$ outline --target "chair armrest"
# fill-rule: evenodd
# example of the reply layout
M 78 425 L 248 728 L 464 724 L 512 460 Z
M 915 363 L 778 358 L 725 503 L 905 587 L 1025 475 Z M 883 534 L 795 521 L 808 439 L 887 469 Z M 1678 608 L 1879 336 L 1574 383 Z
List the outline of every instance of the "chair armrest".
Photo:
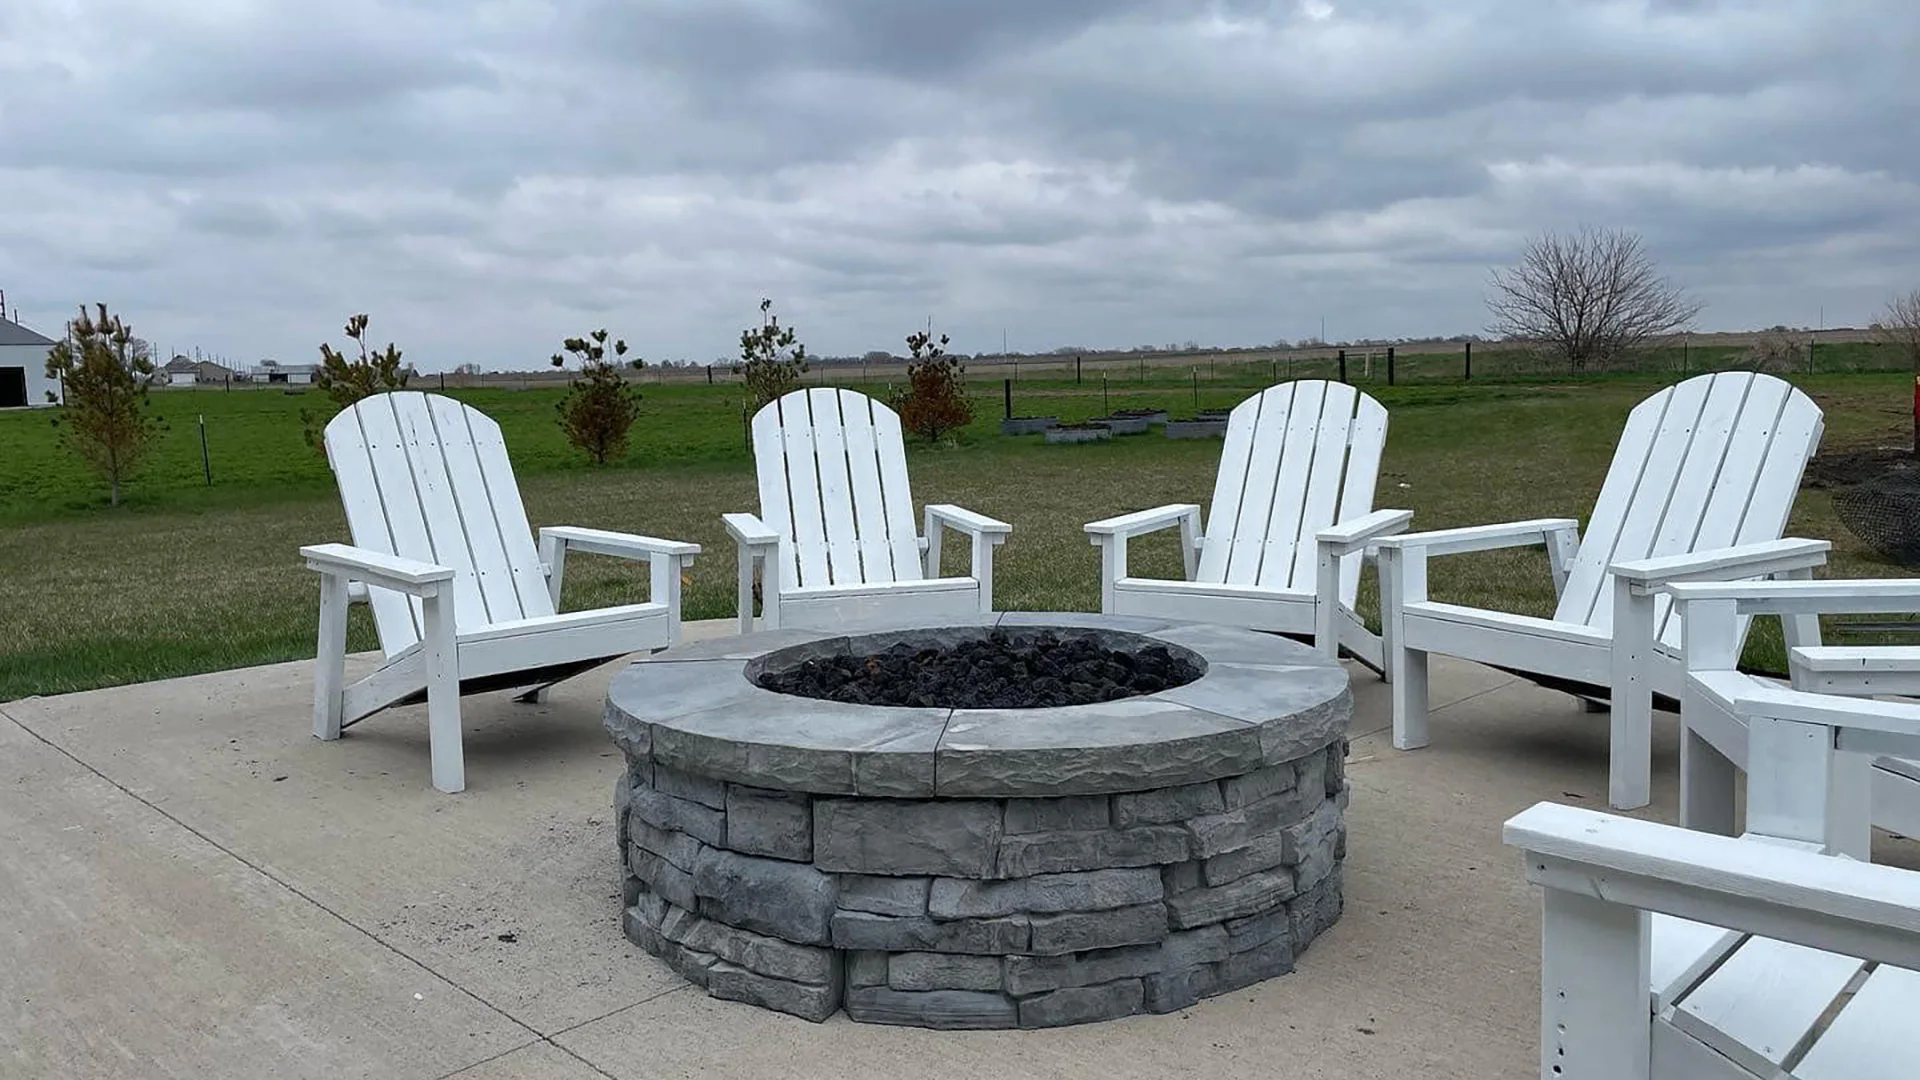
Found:
M 650 558 L 654 556 L 675 556 L 690 560 L 702 551 L 698 544 L 668 540 L 653 537 L 571 526 L 555 526 L 539 529 L 539 540 L 544 551 L 550 543 L 559 543 L 571 550 L 627 558 Z
M 727 513 L 722 515 L 724 526 L 731 537 L 740 545 L 753 547 L 777 545 L 780 536 L 764 523 L 757 515 L 749 513 Z
M 1320 531 L 1315 536 L 1320 545 L 1333 548 L 1336 554 L 1345 555 L 1365 547 L 1377 538 L 1403 531 L 1411 521 L 1413 514 L 1412 510 L 1382 509 Z
M 1654 591 L 1668 593 L 1679 604 L 1701 601 L 1733 601 L 1738 612 L 1749 615 L 1814 613 L 1835 614 L 1883 614 L 1920 612 L 1920 579 L 1827 579 L 1803 581 L 1711 581 L 1659 584 Z
M 1003 537 L 1011 533 L 1011 525 L 951 504 L 930 504 L 925 507 L 927 531 L 931 532 L 936 522 L 970 535 Z
M 1507 523 L 1402 534 L 1380 538 L 1375 542 L 1378 547 L 1402 550 L 1422 549 L 1429 555 L 1447 555 L 1547 543 L 1552 534 L 1578 530 L 1578 521 L 1570 518 L 1546 518 Z
M 1111 536 L 1134 537 L 1174 526 L 1190 516 L 1197 520 L 1201 508 L 1196 504 L 1170 504 L 1159 507 L 1116 516 L 1086 524 L 1083 529 L 1097 545 L 1102 537 Z
M 344 544 L 329 543 L 300 547 L 300 553 L 311 570 L 417 596 L 427 596 L 437 593 L 441 584 L 453 580 L 456 572 L 451 568 Z
M 1547 888 L 1906 967 L 1920 965 L 1920 873 L 1768 843 L 1728 837 L 1542 801 L 1505 822 L 1503 842 L 1525 852 L 1528 879 Z
M 1747 577 L 1824 565 L 1832 545 L 1829 541 L 1794 538 L 1783 539 L 1707 550 L 1690 553 L 1615 562 L 1609 568 L 1615 578 L 1646 587 L 1692 579 L 1733 576 Z

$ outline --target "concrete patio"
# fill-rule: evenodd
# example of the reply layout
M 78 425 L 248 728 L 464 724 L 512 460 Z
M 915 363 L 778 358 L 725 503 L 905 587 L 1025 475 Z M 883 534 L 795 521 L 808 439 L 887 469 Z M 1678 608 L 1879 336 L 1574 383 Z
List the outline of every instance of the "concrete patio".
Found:
M 492 695 L 465 700 L 468 791 L 448 797 L 429 788 L 424 706 L 384 712 L 327 745 L 309 736 L 310 663 L 295 663 L 0 705 L 0 819 L 8 823 L 0 852 L 0 1077 L 216 1077 L 543 1078 L 1000 1076 L 1005 1077 L 1526 1077 L 1536 1070 L 1537 902 L 1498 833 L 1503 819 L 1542 798 L 1604 808 L 1607 725 L 1566 698 L 1493 670 L 1434 658 L 1434 746 L 1413 754 L 1389 747 L 1386 685 L 1364 670 L 1355 679 L 1345 916 L 1287 976 L 1168 1015 L 1034 1032 L 943 1033 L 830 1021 L 822 1026 L 707 997 L 623 938 L 611 793 L 622 760 L 601 727 L 602 695 L 615 664 L 563 685 L 540 707 Z M 1676 797 L 1674 717 L 1661 715 L 1656 728 L 1654 817 L 1671 821 Z M 1920 866 L 1915 844 L 1881 836 L 1879 859 Z M 729 622 L 691 626 L 690 636 L 718 636 Z

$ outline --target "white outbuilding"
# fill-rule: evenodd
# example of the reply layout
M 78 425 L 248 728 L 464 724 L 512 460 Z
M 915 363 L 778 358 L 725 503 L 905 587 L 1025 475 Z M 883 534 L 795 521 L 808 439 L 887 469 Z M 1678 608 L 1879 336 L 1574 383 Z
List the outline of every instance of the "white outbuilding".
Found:
M 53 340 L 0 315 L 0 408 L 47 406 L 56 402 L 49 399 L 49 391 L 58 396 L 61 389 L 58 382 L 47 378 L 45 369 L 49 349 L 55 344 Z

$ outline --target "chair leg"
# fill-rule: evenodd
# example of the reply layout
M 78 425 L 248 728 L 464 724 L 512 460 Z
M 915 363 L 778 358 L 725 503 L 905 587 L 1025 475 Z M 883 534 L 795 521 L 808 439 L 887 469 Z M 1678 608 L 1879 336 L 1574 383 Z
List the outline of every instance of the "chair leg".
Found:
M 325 741 L 337 740 L 341 735 L 343 720 L 344 667 L 348 598 L 345 580 L 334 574 L 323 574 L 321 578 L 321 594 L 315 667 L 313 732 L 316 737 Z
M 1680 825 L 1685 828 L 1728 836 L 1738 835 L 1735 817 L 1735 787 L 1737 770 L 1733 763 L 1699 733 L 1682 725 L 1680 752 Z
M 1429 708 L 1428 655 L 1425 651 L 1411 649 L 1396 641 L 1389 656 L 1388 670 L 1392 704 L 1392 742 L 1395 749 L 1408 750 L 1425 747 L 1429 741 Z
M 1610 655 L 1610 740 L 1609 799 L 1613 809 L 1632 810 L 1650 803 L 1652 700 L 1644 669 L 1651 661 L 1655 645 L 1653 633 L 1656 609 L 1653 596 L 1635 591 L 1627 581 L 1615 581 L 1613 639 Z
M 423 604 L 424 639 L 422 643 L 426 672 L 432 785 L 441 792 L 454 793 L 464 790 L 464 761 L 460 715 L 458 659 L 449 594 L 443 593 L 425 597 Z
M 1831 776 L 1827 815 L 1827 845 L 1833 853 L 1849 856 L 1861 861 L 1871 861 L 1871 827 L 1873 774 L 1872 759 L 1869 755 L 1837 751 L 1832 755 Z
M 512 699 L 517 703 L 543 705 L 549 703 L 552 684 L 548 684 L 536 688 L 519 695 Z

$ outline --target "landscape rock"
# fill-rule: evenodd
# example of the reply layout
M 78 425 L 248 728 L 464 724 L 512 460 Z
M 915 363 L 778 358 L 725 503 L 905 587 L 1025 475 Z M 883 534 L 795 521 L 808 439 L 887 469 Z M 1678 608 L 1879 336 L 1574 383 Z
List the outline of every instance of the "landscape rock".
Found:
M 925 918 L 901 918 L 854 911 L 839 911 L 832 917 L 832 942 L 836 948 L 878 950 L 890 952 L 919 951 L 955 952 L 981 954 L 1009 954 L 1027 951 L 1031 932 L 1026 916 L 991 919 L 966 919 L 942 921 Z
M 1225 808 L 1219 783 L 1210 781 L 1142 792 L 1121 794 L 1113 796 L 1113 824 L 1121 829 L 1138 825 L 1166 824 L 1205 814 L 1219 813 Z
M 700 913 L 729 924 L 807 944 L 828 944 L 837 891 L 835 879 L 809 865 L 743 855 L 710 847 L 701 851 L 693 873 L 694 887 L 700 898 Z
M 1112 825 L 1110 803 L 1108 796 L 1071 796 L 1059 798 L 1018 798 L 1005 800 L 1004 826 L 1006 834 L 1019 834 L 1104 829 Z
M 945 990 L 970 990 L 999 991 L 1002 983 L 1002 965 L 1000 957 L 952 953 L 909 952 L 892 954 L 888 959 L 886 984 L 897 990 L 918 991 Z
M 1160 873 L 1150 867 L 1045 874 L 1002 881 L 985 881 L 944 878 L 933 879 L 928 904 L 929 914 L 940 919 L 1009 915 L 1019 912 L 1045 913 L 1098 911 L 1157 901 L 1164 895 Z
M 852 950 L 843 952 L 845 981 L 850 986 L 885 986 L 888 978 L 889 954 L 877 951 Z
M 683 947 L 710 954 L 758 973 L 790 981 L 825 984 L 835 979 L 838 960 L 832 949 L 797 944 L 702 917 L 684 909 L 672 907 L 658 919 L 657 929 L 661 936 Z
M 748 854 L 805 862 L 812 859 L 812 813 L 810 797 L 805 793 L 767 790 L 727 784 L 725 801 L 726 827 L 725 846 L 732 850 Z
M 632 813 L 641 820 L 659 829 L 683 832 L 709 845 L 720 846 L 724 843 L 724 812 L 700 803 L 670 795 L 654 788 L 633 791 Z
M 983 800 L 951 800 L 925 801 L 822 798 L 814 802 L 814 862 L 821 870 L 858 873 L 925 874 L 965 877 L 987 877 L 993 872 L 995 852 L 1002 828 L 999 804 Z
M 1193 854 L 1200 858 L 1207 858 L 1248 845 L 1256 838 L 1302 819 L 1323 799 L 1319 792 L 1303 793 L 1297 788 L 1274 795 L 1226 812 L 1191 818 L 1183 824 L 1190 834 Z
M 1268 797 L 1294 790 L 1299 773 L 1295 764 L 1284 763 L 1265 767 L 1239 776 L 1225 778 L 1219 782 L 1223 798 L 1223 810 L 1236 809 Z
M 1216 992 L 1218 985 L 1217 964 L 1204 964 L 1195 967 L 1156 973 L 1143 979 L 1144 1000 L 1143 1005 L 1146 1011 L 1159 1014 L 1171 1012 L 1190 1007 L 1201 999 Z
M 629 868 L 633 875 L 646 885 L 647 890 L 672 903 L 684 908 L 692 908 L 699 904 L 692 875 L 659 856 L 635 845 L 629 849 Z
M 814 1022 L 822 1022 L 839 1009 L 842 998 L 842 988 L 837 979 L 824 986 L 789 981 L 759 974 L 729 962 L 722 961 L 711 965 L 707 973 L 707 988 L 710 995 L 716 998 L 743 1002 L 786 1013 Z
M 699 803 L 715 810 L 726 810 L 726 786 L 721 781 L 656 764 L 654 772 L 653 788 L 661 793 L 682 799 Z
M 1166 902 L 1169 923 L 1176 929 L 1185 929 L 1239 918 L 1268 911 L 1295 896 L 1294 876 L 1290 869 L 1276 868 L 1245 876 L 1223 886 L 1202 888 L 1172 896 Z
M 1117 947 L 1158 941 L 1168 934 L 1168 917 L 1166 904 L 1157 902 L 1100 912 L 1029 916 L 1032 935 L 1028 951 L 1036 954 L 1047 955 Z
M 1022 1028 L 1045 1028 L 1127 1016 L 1141 1011 L 1144 997 L 1142 982 L 1138 979 L 1127 979 L 1095 986 L 1064 988 L 1021 1000 L 1019 1004 L 1019 1023 Z
M 1152 866 L 1184 859 L 1190 842 L 1186 830 L 1169 824 L 1118 830 L 1055 831 L 1003 836 L 999 843 L 994 876 L 1006 878 L 1114 867 Z
M 685 833 L 658 828 L 637 817 L 631 818 L 629 832 L 631 843 L 664 859 L 680 869 L 691 872 L 696 858 L 704 845 L 691 836 Z
M 1232 954 L 1216 966 L 1217 983 L 1215 992 L 1230 992 L 1263 980 L 1292 972 L 1294 968 L 1294 956 L 1291 941 L 1282 937 L 1245 951 Z
M 1018 1008 L 1013 1000 L 997 993 L 951 990 L 921 992 L 896 990 L 886 987 L 859 987 L 846 990 L 846 1009 L 850 1018 L 861 1022 L 917 1026 L 948 1030 L 1010 1028 L 1019 1023 Z
M 893 877 L 846 874 L 839 876 L 838 906 L 844 909 L 901 917 L 924 916 L 928 910 L 929 887 L 932 879 L 927 877 Z

